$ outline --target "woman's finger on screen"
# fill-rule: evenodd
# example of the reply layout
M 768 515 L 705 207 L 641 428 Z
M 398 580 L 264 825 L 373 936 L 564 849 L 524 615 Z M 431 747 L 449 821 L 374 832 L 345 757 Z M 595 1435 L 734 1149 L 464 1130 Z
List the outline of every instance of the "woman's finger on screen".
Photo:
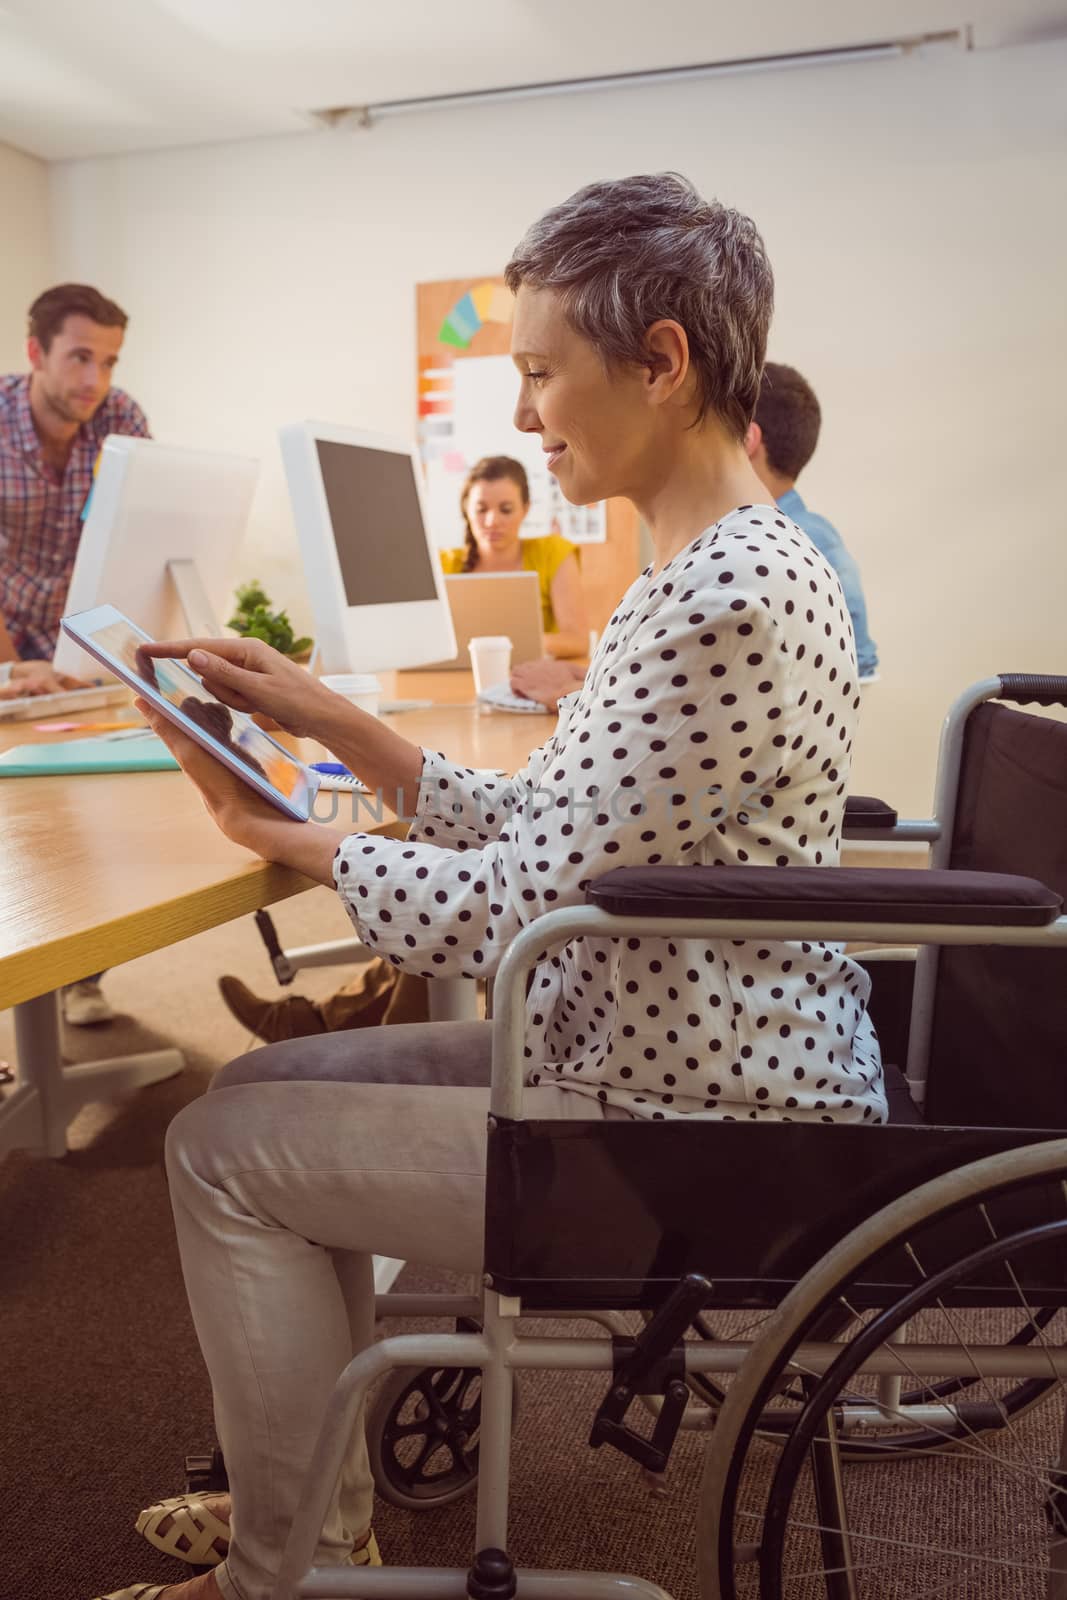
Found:
M 282 665 L 292 665 L 282 654 L 260 639 L 241 637 L 219 638 L 201 638 L 161 641 L 147 641 L 139 647 L 147 657 L 187 660 L 194 652 L 205 652 L 219 659 L 254 672 L 267 673 Z
M 213 695 L 227 705 L 245 711 L 275 714 L 276 687 L 272 674 L 244 666 L 207 650 L 197 649 L 189 654 L 189 665 Z
M 254 666 L 239 665 L 231 659 L 224 660 L 207 651 L 192 651 L 189 657 L 189 666 L 199 674 L 211 693 L 231 707 L 265 715 L 294 735 L 311 732 L 315 719 L 315 709 L 327 696 L 327 691 L 304 669 L 264 646 L 265 656 L 257 657 Z
M 193 650 L 205 650 L 234 661 L 247 662 L 254 658 L 254 647 L 263 642 L 239 637 L 227 638 L 199 638 L 163 641 L 156 640 L 144 642 L 140 647 L 146 655 L 174 659 L 186 659 Z

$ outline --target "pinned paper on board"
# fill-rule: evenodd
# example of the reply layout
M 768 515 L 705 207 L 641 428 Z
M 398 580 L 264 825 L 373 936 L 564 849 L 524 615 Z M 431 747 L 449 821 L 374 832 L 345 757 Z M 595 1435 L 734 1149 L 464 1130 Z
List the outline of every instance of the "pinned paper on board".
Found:
M 463 542 L 459 498 L 463 476 L 476 461 L 487 455 L 509 455 L 521 462 L 529 480 L 531 503 L 523 528 L 523 537 L 540 537 L 556 531 L 576 543 L 602 542 L 606 536 L 605 506 L 574 507 L 564 498 L 554 477 L 548 472 L 539 436 L 519 433 L 512 424 L 519 379 L 508 356 L 467 357 L 453 366 L 451 433 L 446 447 L 437 448 L 443 437 L 435 431 L 441 419 L 432 418 L 433 429 L 421 430 L 430 526 L 435 542 L 445 548 Z
M 510 356 L 467 356 L 447 369 L 424 368 L 420 373 L 419 442 L 425 469 L 427 508 L 433 540 L 444 549 L 461 544 L 464 532 L 458 499 L 465 474 L 482 456 L 509 455 L 521 462 L 527 473 L 531 498 L 530 510 L 523 525 L 523 537 L 540 537 L 556 532 L 579 545 L 606 541 L 606 510 L 603 504 L 576 508 L 564 498 L 554 477 L 548 472 L 539 437 L 517 432 L 513 419 L 519 380 Z M 510 295 L 499 289 L 504 300 L 493 305 L 482 292 L 499 287 L 487 283 L 459 300 L 444 321 L 456 333 L 470 326 L 469 316 L 499 310 L 506 301 L 510 320 Z

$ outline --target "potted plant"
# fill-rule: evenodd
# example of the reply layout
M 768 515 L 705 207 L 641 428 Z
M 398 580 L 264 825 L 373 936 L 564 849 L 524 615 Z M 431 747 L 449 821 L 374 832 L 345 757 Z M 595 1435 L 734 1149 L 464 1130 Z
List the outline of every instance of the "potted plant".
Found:
M 290 620 L 285 610 L 275 611 L 271 608 L 271 600 L 257 581 L 253 580 L 237 589 L 235 595 L 235 612 L 226 625 L 242 636 L 259 638 L 295 661 L 305 663 L 310 659 L 314 641 L 307 636 L 296 637 Z

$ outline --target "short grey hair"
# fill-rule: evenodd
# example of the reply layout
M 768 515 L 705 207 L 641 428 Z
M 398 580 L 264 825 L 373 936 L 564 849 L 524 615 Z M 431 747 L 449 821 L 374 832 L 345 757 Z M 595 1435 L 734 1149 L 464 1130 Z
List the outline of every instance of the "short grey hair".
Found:
M 640 363 L 647 359 L 644 343 L 647 328 L 660 319 L 676 320 L 685 330 L 699 387 L 699 422 L 712 411 L 738 440 L 744 437 L 757 401 L 773 304 L 773 276 L 761 236 L 750 218 L 715 201 L 706 201 L 686 178 L 672 172 L 590 183 L 532 224 L 509 260 L 504 277 L 513 293 L 522 285 L 557 292 L 571 326 L 595 346 L 605 362 Z

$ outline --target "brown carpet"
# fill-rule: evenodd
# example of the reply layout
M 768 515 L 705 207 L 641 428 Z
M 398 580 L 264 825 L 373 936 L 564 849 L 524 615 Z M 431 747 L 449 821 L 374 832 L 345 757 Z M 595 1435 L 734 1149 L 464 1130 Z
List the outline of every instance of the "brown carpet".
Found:
M 140 1506 L 181 1489 L 183 1456 L 213 1441 L 210 1394 L 185 1303 L 161 1162 L 163 1136 L 170 1119 L 247 1040 L 214 993 L 215 975 L 234 971 L 262 993 L 276 992 L 254 925 L 244 919 L 111 972 L 104 983 L 121 1020 L 99 1029 L 65 1030 L 64 1048 L 72 1059 L 85 1060 L 173 1043 L 186 1051 L 187 1071 L 171 1081 L 84 1111 L 70 1131 L 71 1154 L 58 1163 L 17 1154 L 0 1161 L 0 1590 L 1 1600 L 86 1600 L 136 1580 L 177 1581 L 190 1573 L 147 1547 L 132 1530 Z M 514 1451 L 513 1554 L 521 1564 L 629 1571 L 657 1579 L 679 1600 L 696 1595 L 689 1550 L 692 1495 L 699 1459 L 695 1440 L 684 1440 L 671 1473 L 672 1499 L 652 1498 L 634 1466 L 610 1451 L 590 1452 L 583 1441 L 605 1380 L 540 1373 L 526 1377 Z M 418 1515 L 381 1506 L 375 1525 L 387 1562 L 468 1565 L 472 1547 L 473 1499 Z M 314 891 L 277 907 L 274 920 L 288 945 L 348 934 L 348 920 L 327 891 Z M 299 980 L 305 992 L 322 995 L 335 985 L 338 975 L 320 969 Z M 0 1057 L 13 1051 L 9 1016 L 0 1016 Z M 408 1269 L 400 1288 L 444 1288 Z

